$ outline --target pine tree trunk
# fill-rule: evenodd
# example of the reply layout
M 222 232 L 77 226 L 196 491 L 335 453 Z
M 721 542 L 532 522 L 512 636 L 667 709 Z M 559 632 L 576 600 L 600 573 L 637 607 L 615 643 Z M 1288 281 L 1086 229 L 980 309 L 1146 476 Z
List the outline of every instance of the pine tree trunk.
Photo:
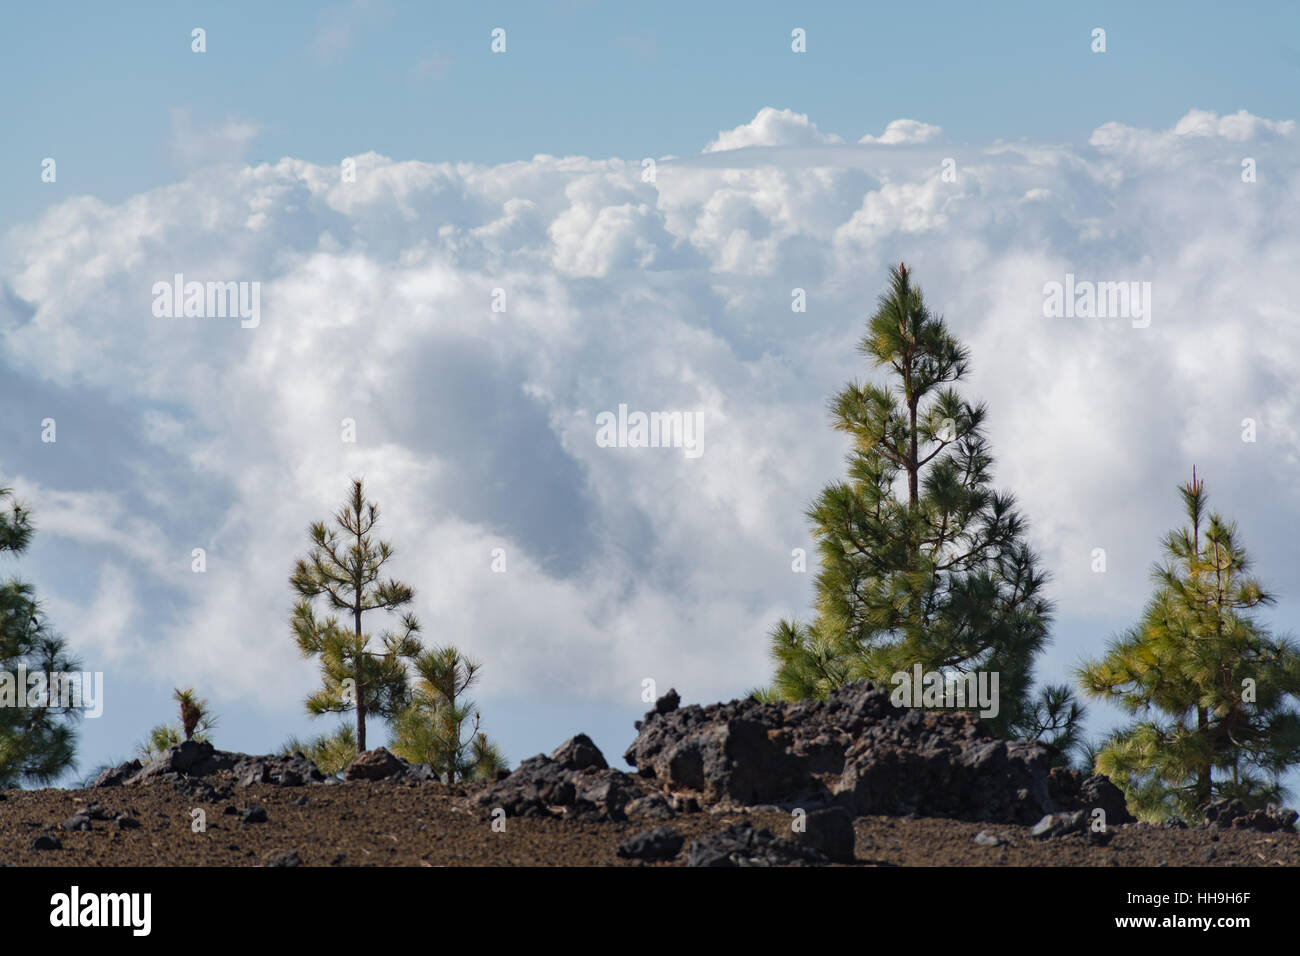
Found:
M 1198 802 L 1202 807 L 1209 804 L 1212 791 L 1211 768 L 1207 765 L 1198 769 L 1197 785 L 1198 797 Z M 1197 712 L 1197 725 L 1199 733 L 1205 734 L 1208 720 L 1206 708 L 1198 705 Z
M 362 516 L 363 500 L 358 483 L 354 492 L 354 511 L 356 519 L 356 565 L 354 569 L 354 629 L 358 652 L 355 664 L 357 675 L 356 701 L 357 723 L 357 742 L 358 754 L 366 752 L 366 714 L 364 676 L 364 659 L 365 653 L 362 638 L 362 610 L 364 601 L 363 594 L 364 583 L 361 557 L 363 540 L 362 527 Z
M 917 419 L 917 399 L 909 395 L 910 433 L 910 441 L 908 467 L 909 495 L 909 505 L 915 510 L 919 499 L 919 475 L 918 452 Z
M 366 751 L 366 716 L 365 691 L 363 683 L 364 675 L 364 652 L 361 639 L 361 611 L 359 603 L 354 609 L 355 632 L 357 640 L 358 656 L 355 664 L 357 675 L 356 701 L 357 737 L 357 744 L 358 754 Z

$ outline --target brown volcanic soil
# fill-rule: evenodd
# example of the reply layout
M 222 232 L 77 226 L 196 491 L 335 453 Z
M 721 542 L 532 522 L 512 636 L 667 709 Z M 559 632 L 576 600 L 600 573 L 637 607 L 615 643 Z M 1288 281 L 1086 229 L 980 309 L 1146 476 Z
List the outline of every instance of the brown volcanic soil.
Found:
M 568 822 L 557 819 L 507 819 L 505 832 L 493 832 L 485 811 L 465 805 L 469 788 L 431 783 L 404 785 L 380 781 L 284 788 L 261 783 L 236 792 L 231 800 L 210 804 L 161 784 L 82 790 L 6 791 L 0 800 L 0 863 L 22 866 L 260 866 L 281 853 L 296 852 L 304 865 L 383 866 L 556 866 L 683 865 L 692 838 L 744 820 L 788 836 L 790 816 L 770 811 L 682 814 L 672 821 L 637 820 L 621 823 Z M 855 821 L 859 864 L 925 866 L 1300 866 L 1300 834 L 1210 829 L 1166 830 L 1140 825 L 1119 826 L 1107 847 L 1088 846 L 1080 834 L 1040 842 L 1030 837 L 1027 828 L 932 819 L 865 817 Z M 617 843 L 635 833 L 665 824 L 677 828 L 688 840 L 676 861 L 650 865 L 617 857 Z M 63 831 L 59 824 L 92 801 L 118 812 L 131 810 L 143 826 L 121 831 L 112 821 L 95 821 L 93 831 Z M 242 824 L 240 816 L 225 814 L 225 807 L 262 806 L 269 815 L 266 824 Z M 63 850 L 36 851 L 27 848 L 31 838 L 45 832 L 58 834 Z M 1005 839 L 1008 845 L 989 848 L 971 842 L 981 829 Z M 191 810 L 200 806 L 207 812 L 207 833 L 191 833 Z

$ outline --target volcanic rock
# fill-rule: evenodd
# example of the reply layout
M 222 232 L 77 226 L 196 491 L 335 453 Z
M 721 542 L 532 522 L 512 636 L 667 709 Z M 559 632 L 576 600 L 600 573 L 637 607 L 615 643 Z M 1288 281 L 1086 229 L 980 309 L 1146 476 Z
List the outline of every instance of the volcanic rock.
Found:
M 247 787 L 257 783 L 270 783 L 278 786 L 295 787 L 302 786 L 309 782 L 321 782 L 326 778 L 312 761 L 299 751 L 289 755 L 249 757 L 239 761 L 233 769 L 240 787 Z
M 1082 811 L 1076 811 L 1072 813 L 1061 813 L 1044 815 L 1030 831 L 1030 836 L 1037 839 L 1045 839 L 1062 836 L 1076 832 L 1081 832 L 1087 829 L 1087 821 Z
M 607 769 L 608 765 L 602 753 L 590 738 L 584 734 L 578 734 L 564 743 L 550 755 L 550 759 L 559 762 L 566 770 L 581 771 L 590 769 L 599 770 Z
M 862 682 L 838 688 L 825 701 L 765 702 L 748 699 L 713 705 L 659 708 L 646 714 L 624 759 L 662 789 L 695 791 L 707 805 L 777 804 L 789 808 L 820 803 L 836 803 L 855 815 L 919 815 L 1026 825 L 1064 809 L 1049 792 L 1050 750 L 1046 745 L 995 739 L 981 719 L 966 711 L 932 711 L 895 707 L 887 690 Z M 1114 796 L 1097 781 L 1088 792 L 1110 802 Z
M 851 863 L 855 858 L 855 834 L 852 815 L 842 807 L 835 807 L 814 811 L 806 815 L 803 831 L 794 831 L 794 840 L 819 852 L 834 862 Z
M 677 812 L 671 805 L 667 797 L 659 793 L 650 793 L 645 796 L 630 801 L 624 808 L 625 813 L 630 817 L 642 817 L 650 819 L 671 819 L 677 816 Z
M 1247 829 L 1268 833 L 1281 830 L 1294 831 L 1296 822 L 1300 815 L 1294 810 L 1274 805 L 1254 810 L 1248 809 L 1240 799 L 1221 799 L 1211 803 L 1205 810 L 1206 821 L 1212 826 L 1220 828 Z
M 115 767 L 107 768 L 101 772 L 91 784 L 92 788 L 119 786 L 142 769 L 142 763 L 137 759 L 133 759 Z
M 621 821 L 626 819 L 626 807 L 632 801 L 645 795 L 644 789 L 636 778 L 615 769 L 570 770 L 556 759 L 539 754 L 522 762 L 514 772 L 480 790 L 473 799 L 477 806 L 490 809 L 501 808 L 511 817 L 546 817 L 558 814 L 567 819 L 580 819 Z
M 1129 813 L 1123 793 L 1105 775 L 1095 774 L 1086 776 L 1075 769 L 1055 768 L 1050 771 L 1048 783 L 1049 794 L 1065 810 L 1083 810 L 1092 820 L 1092 810 L 1100 808 L 1105 812 L 1104 821 L 1108 827 L 1136 822 L 1136 818 Z
M 694 840 L 688 852 L 687 866 L 712 868 L 825 865 L 830 862 L 826 856 L 811 847 L 777 837 L 768 829 L 756 829 L 747 824 L 738 824 Z
M 407 771 L 408 763 L 392 754 L 382 746 L 359 754 L 344 771 L 344 779 L 348 781 L 359 780 L 375 780 L 401 776 Z
M 672 827 L 662 827 L 639 833 L 621 843 L 617 849 L 617 855 L 624 858 L 632 858 L 648 860 L 668 860 L 676 856 L 684 843 L 684 837 Z
M 180 792 L 211 802 L 230 796 L 229 782 L 232 778 L 241 786 L 264 783 L 280 786 L 301 786 L 308 783 L 324 783 L 330 780 L 303 754 L 257 756 L 217 750 L 208 742 L 186 741 L 169 747 L 146 765 L 134 759 L 100 773 L 91 786 L 97 788 L 134 785 L 160 782 L 170 784 Z M 227 783 L 215 786 L 204 779 L 223 774 Z

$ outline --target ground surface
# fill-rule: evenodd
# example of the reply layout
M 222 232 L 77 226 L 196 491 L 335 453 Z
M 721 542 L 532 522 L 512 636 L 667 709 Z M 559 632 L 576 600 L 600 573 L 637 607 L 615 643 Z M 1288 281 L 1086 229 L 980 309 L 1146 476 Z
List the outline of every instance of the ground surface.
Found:
M 463 790 L 434 783 L 406 786 L 382 781 L 288 788 L 258 784 L 212 804 L 177 792 L 165 784 L 91 790 L 7 791 L 0 800 L 0 863 L 21 866 L 259 866 L 292 851 L 305 865 L 380 866 L 504 865 L 551 866 L 684 865 L 686 849 L 670 864 L 647 864 L 618 858 L 615 847 L 629 835 L 661 825 L 675 826 L 689 841 L 702 834 L 745 820 L 789 836 L 790 816 L 776 812 L 692 813 L 670 821 L 634 820 L 622 824 L 507 818 L 505 832 L 493 832 L 487 812 L 466 806 Z M 1090 846 L 1078 835 L 1042 841 L 1031 838 L 1027 828 L 930 819 L 867 817 L 856 821 L 858 861 L 865 865 L 946 866 L 987 865 L 1030 866 L 1300 866 L 1300 834 L 1201 829 L 1165 830 L 1143 826 L 1117 827 L 1108 846 Z M 92 801 L 116 812 L 129 812 L 142 823 L 138 829 L 120 829 L 112 820 L 94 821 L 92 831 L 65 831 L 60 825 Z M 30 840 L 44 833 L 58 835 L 63 849 L 30 850 Z M 264 807 L 266 823 L 243 823 L 240 816 L 225 810 Z M 1005 839 L 1006 845 L 986 848 L 972 841 L 981 830 Z M 206 833 L 192 832 L 193 809 L 206 811 Z

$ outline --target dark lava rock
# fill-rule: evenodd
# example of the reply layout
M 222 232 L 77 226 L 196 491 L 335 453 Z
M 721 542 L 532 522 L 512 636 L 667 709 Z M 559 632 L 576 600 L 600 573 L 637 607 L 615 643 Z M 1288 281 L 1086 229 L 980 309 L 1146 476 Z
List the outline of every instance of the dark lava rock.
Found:
M 145 782 L 172 774 L 189 777 L 203 777 L 217 772 L 231 770 L 243 755 L 216 750 L 211 743 L 190 740 L 170 746 L 160 755 L 123 783 L 129 784 Z
M 1105 814 L 1105 823 L 1108 827 L 1137 822 L 1135 817 L 1129 813 L 1123 793 L 1105 775 L 1095 774 L 1086 776 L 1077 770 L 1061 768 L 1053 768 L 1050 773 L 1048 783 L 1049 794 L 1064 811 L 1083 810 L 1091 821 L 1093 809 L 1101 808 Z
M 514 772 L 482 789 L 473 799 L 476 805 L 487 809 L 502 808 L 509 817 L 554 817 L 557 811 L 567 819 L 622 821 L 626 819 L 625 807 L 646 793 L 635 777 L 613 769 L 570 770 L 557 760 L 539 754 L 522 762 Z
M 142 825 L 140 821 L 134 817 L 124 814 L 116 818 L 115 823 L 118 828 L 122 830 L 135 829 L 139 829 Z
M 242 823 L 247 824 L 259 824 L 268 822 L 268 816 L 266 810 L 260 807 L 251 807 L 244 811 L 242 815 Z
M 105 769 L 99 774 L 91 785 L 92 788 L 120 786 L 142 769 L 142 763 L 137 759 L 133 759 L 115 767 Z
M 833 862 L 850 863 L 855 860 L 855 834 L 852 815 L 841 806 L 810 812 L 804 820 L 803 832 L 796 830 L 793 837 L 796 841 L 821 853 Z
M 344 779 L 349 781 L 358 780 L 378 780 L 401 776 L 406 772 L 408 764 L 385 749 L 382 747 L 360 753 L 344 771 Z
M 278 853 L 274 851 L 266 857 L 265 864 L 268 867 L 297 867 L 302 865 L 302 861 L 299 855 L 296 851 Z
M 1046 839 L 1084 831 L 1088 828 L 1087 820 L 1082 810 L 1071 813 L 1048 814 L 1041 818 L 1030 832 L 1030 836 L 1037 839 Z
M 69 818 L 62 823 L 62 829 L 69 831 L 89 831 L 93 829 L 90 817 L 83 810 Z
M 1221 799 L 1211 803 L 1205 810 L 1206 821 L 1212 826 L 1222 828 L 1246 829 L 1267 833 L 1275 832 L 1281 830 L 1294 831 L 1296 822 L 1300 815 L 1294 810 L 1274 805 L 1263 808 L 1251 810 L 1239 799 Z
M 756 829 L 747 824 L 738 824 L 694 840 L 688 852 L 687 865 L 693 867 L 756 867 L 826 865 L 830 862 L 825 855 L 810 847 L 777 837 L 768 829 Z
M 418 763 L 408 767 L 405 774 L 404 779 L 415 782 L 423 782 L 427 781 L 440 782 L 440 776 L 428 763 Z
M 607 769 L 608 765 L 602 753 L 590 738 L 584 734 L 578 734 L 564 743 L 550 755 L 551 759 L 561 764 L 566 770 L 581 771 L 590 769 L 599 770 Z
M 215 785 L 205 779 L 219 774 L 232 775 L 239 786 L 266 783 L 279 786 L 301 786 L 308 783 L 324 783 L 329 781 L 310 760 L 301 754 L 256 756 L 217 750 L 209 742 L 185 741 L 168 748 L 155 759 L 142 767 L 140 760 L 132 760 L 102 772 L 91 786 L 97 788 L 160 782 L 169 784 L 180 792 L 212 803 L 231 795 L 228 784 Z
M 747 699 L 706 706 L 669 707 L 648 712 L 624 758 L 663 789 L 696 791 L 707 804 L 808 806 L 817 802 L 838 804 L 854 814 L 916 815 L 1028 825 L 1062 809 L 1048 790 L 1051 750 L 1046 745 L 996 739 L 976 714 L 960 711 L 927 711 L 892 706 L 888 690 L 862 682 L 838 688 L 824 701 L 768 702 Z
M 625 813 L 630 817 L 641 817 L 649 819 L 672 819 L 677 816 L 677 812 L 670 803 L 667 797 L 659 793 L 651 793 L 630 801 L 624 808 Z
M 36 851 L 41 851 L 62 849 L 62 842 L 57 836 L 50 834 L 41 834 L 29 840 L 28 845 L 29 849 Z
M 676 830 L 670 827 L 662 827 L 639 833 L 621 843 L 617 849 L 617 855 L 621 857 L 648 860 L 666 860 L 674 858 L 679 852 L 684 842 L 684 837 Z
M 680 702 L 680 697 L 675 690 L 670 688 L 669 692 L 657 700 L 655 704 L 654 712 L 661 715 L 670 713 L 678 709 Z
M 259 783 L 270 783 L 278 786 L 295 787 L 302 786 L 310 782 L 322 782 L 326 777 L 312 762 L 299 751 L 289 755 L 252 757 L 241 760 L 233 769 L 240 787 L 246 787 Z

